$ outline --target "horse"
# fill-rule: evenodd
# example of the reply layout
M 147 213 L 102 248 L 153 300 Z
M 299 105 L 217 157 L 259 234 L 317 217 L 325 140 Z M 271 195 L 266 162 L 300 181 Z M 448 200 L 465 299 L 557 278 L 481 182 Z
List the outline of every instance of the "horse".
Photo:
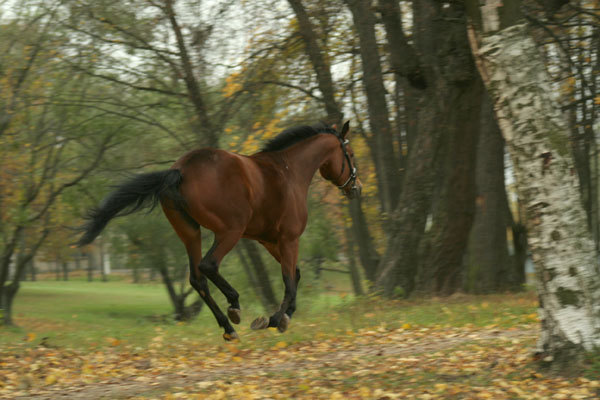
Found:
M 239 324 L 242 317 L 238 293 L 219 273 L 220 262 L 241 238 L 253 239 L 263 245 L 281 266 L 285 292 L 279 309 L 269 317 L 258 317 L 250 324 L 253 330 L 273 327 L 284 333 L 296 308 L 296 293 L 301 271 L 297 267 L 299 239 L 306 226 L 308 216 L 307 201 L 309 185 L 318 169 L 323 178 L 333 183 L 349 198 L 360 196 L 362 185 L 358 177 L 353 151 L 349 143 L 349 120 L 340 131 L 323 123 L 294 127 L 285 130 L 266 143 L 260 151 L 248 156 L 213 148 L 200 148 L 186 153 L 167 170 L 138 174 L 116 187 L 97 207 L 90 210 L 82 227 L 83 233 L 78 242 L 79 247 L 91 243 L 114 217 L 127 215 L 145 208 L 154 208 L 159 202 L 166 217 L 185 247 L 189 260 L 189 282 L 212 312 L 219 326 L 224 329 L 223 339 L 230 341 L 240 338 L 230 323 Z M 226 317 L 210 295 L 207 278 L 226 296 L 229 305 Z M 214 232 L 214 242 L 203 258 L 200 227 Z

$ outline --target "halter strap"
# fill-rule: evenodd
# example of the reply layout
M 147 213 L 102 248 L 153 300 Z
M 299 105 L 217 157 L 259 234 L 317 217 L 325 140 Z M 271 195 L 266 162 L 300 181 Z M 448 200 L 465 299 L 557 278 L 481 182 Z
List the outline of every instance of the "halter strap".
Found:
M 342 177 L 345 167 L 346 161 L 347 161 L 350 169 L 351 166 L 352 170 L 347 180 L 341 185 L 337 185 L 338 189 L 343 189 L 347 186 L 352 182 L 354 188 L 357 176 L 356 171 L 356 167 L 353 167 L 350 157 L 346 149 L 346 145 L 350 142 L 336 135 L 340 141 L 341 147 L 344 155 L 345 160 L 342 160 L 342 168 L 339 177 Z

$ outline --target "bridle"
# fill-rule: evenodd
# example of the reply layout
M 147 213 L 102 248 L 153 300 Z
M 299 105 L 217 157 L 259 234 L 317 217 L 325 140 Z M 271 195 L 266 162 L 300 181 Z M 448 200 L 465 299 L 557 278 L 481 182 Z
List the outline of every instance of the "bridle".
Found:
M 350 184 L 352 184 L 351 189 L 353 190 L 357 189 L 356 185 L 357 173 L 357 169 L 353 166 L 349 155 L 346 149 L 346 145 L 350 142 L 341 137 L 336 135 L 340 141 L 341 146 L 345 159 L 346 160 L 342 160 L 342 168 L 340 174 L 338 178 L 342 176 L 344 172 L 346 161 L 352 170 L 347 180 L 341 185 L 337 185 L 338 188 L 342 190 Z

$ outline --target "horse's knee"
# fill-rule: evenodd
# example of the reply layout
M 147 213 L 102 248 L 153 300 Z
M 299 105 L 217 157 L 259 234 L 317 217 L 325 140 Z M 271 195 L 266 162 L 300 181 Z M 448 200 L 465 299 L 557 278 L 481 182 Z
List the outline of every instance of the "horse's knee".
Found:
M 204 258 L 200 263 L 198 267 L 201 273 L 207 276 L 211 276 L 216 273 L 218 272 L 218 267 L 217 263 L 213 260 L 209 258 Z

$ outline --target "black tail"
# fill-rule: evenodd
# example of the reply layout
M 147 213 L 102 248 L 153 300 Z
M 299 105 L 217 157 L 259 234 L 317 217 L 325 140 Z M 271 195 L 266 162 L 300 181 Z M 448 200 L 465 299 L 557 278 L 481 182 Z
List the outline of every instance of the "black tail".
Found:
M 102 232 L 110 220 L 116 217 L 130 214 L 144 208 L 153 209 L 162 198 L 172 199 L 178 209 L 185 207 L 185 201 L 178 190 L 182 178 L 181 171 L 174 169 L 163 171 L 153 172 L 136 175 L 129 180 L 120 185 L 104 199 L 98 207 L 90 210 L 86 218 L 87 221 L 82 228 L 84 233 L 77 243 L 80 247 L 90 243 Z

